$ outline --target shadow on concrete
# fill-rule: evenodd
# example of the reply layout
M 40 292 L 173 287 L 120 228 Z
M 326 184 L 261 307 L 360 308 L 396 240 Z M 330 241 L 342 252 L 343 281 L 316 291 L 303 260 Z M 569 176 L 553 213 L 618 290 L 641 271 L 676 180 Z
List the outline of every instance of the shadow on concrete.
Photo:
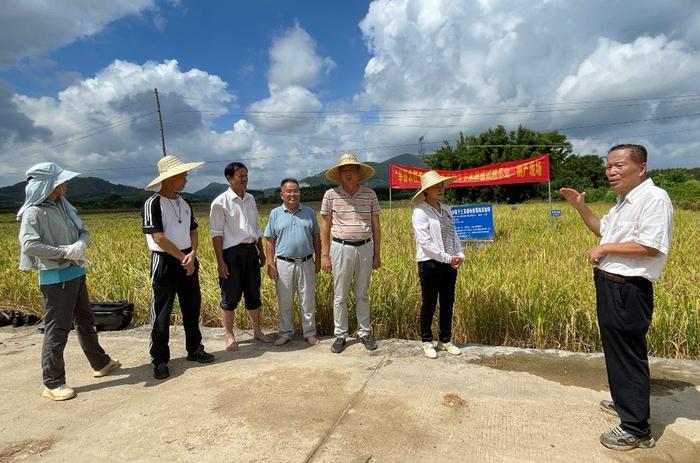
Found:
M 589 355 L 577 354 L 560 355 L 534 351 L 484 356 L 471 360 L 468 362 L 500 370 L 530 373 L 549 381 L 553 381 L 566 386 L 576 386 L 601 391 L 609 391 L 605 363 L 602 354 L 593 358 Z M 651 426 L 652 432 L 658 441 L 663 435 L 668 427 L 680 418 L 696 421 L 700 421 L 700 393 L 697 389 L 700 384 L 700 373 L 667 367 L 663 362 L 651 363 Z M 694 447 L 691 442 L 684 438 L 685 444 Z M 700 449 L 696 449 L 697 454 L 700 462 Z
M 187 360 L 185 356 L 171 359 L 168 364 L 170 371 L 170 377 L 163 380 L 153 378 L 153 365 L 149 363 L 132 367 L 121 367 L 105 378 L 97 379 L 95 383 L 83 386 L 73 387 L 77 393 L 98 390 L 123 385 L 132 385 L 141 384 L 145 387 L 155 387 L 180 376 L 186 371 L 194 369 L 209 367 L 218 364 L 259 357 L 269 352 L 289 352 L 322 347 L 322 345 L 311 346 L 306 341 L 294 339 L 280 347 L 270 343 L 262 343 L 253 339 L 239 340 L 239 351 L 228 351 L 224 349 L 217 351 L 208 351 L 216 357 L 212 363 L 205 364 Z

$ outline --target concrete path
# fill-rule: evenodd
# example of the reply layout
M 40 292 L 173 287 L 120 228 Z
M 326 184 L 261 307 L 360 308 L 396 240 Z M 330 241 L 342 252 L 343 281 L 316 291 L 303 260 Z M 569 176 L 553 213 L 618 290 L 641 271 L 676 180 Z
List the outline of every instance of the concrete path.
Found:
M 108 377 L 95 380 L 73 334 L 66 350 L 68 382 L 79 393 L 76 399 L 59 403 L 43 399 L 39 361 L 42 337 L 31 328 L 0 328 L 0 462 L 62 462 L 201 461 L 212 462 L 412 462 L 416 461 L 489 462 L 700 462 L 700 362 L 653 360 L 652 430 L 658 442 L 656 448 L 622 453 L 607 450 L 598 443 L 598 436 L 617 424 L 617 419 L 598 410 L 598 401 L 608 398 L 602 356 L 466 345 L 460 358 L 441 353 L 436 361 L 423 357 L 418 341 L 380 340 L 378 350 L 368 354 L 360 343 L 351 343 L 340 356 L 330 353 L 331 338 L 312 348 L 298 339 L 280 348 L 253 342 L 247 333 L 239 333 L 240 351 L 223 352 L 223 332 L 219 329 L 205 329 L 205 345 L 216 357 L 214 364 L 202 365 L 186 361 L 181 330 L 172 328 L 171 379 L 154 381 L 148 357 L 148 332 L 143 328 L 101 334 L 101 343 L 124 366 Z

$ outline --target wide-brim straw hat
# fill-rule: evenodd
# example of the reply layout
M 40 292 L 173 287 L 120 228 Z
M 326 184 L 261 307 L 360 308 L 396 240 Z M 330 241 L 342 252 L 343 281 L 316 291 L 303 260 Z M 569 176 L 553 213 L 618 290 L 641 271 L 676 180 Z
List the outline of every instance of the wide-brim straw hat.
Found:
M 359 180 L 362 181 L 369 179 L 375 174 L 375 169 L 368 165 L 360 162 L 357 159 L 352 153 L 344 153 L 341 157 L 339 163 L 326 171 L 325 175 L 327 179 L 336 183 L 341 183 L 340 176 L 340 167 L 348 165 L 356 165 L 360 167 Z
M 175 156 L 171 155 L 167 155 L 160 159 L 157 164 L 159 175 L 148 184 L 145 188 L 147 190 L 153 190 L 158 189 L 158 186 L 166 179 L 188 171 L 199 167 L 205 163 L 203 162 L 198 162 L 184 163 Z
M 426 172 L 420 176 L 421 184 L 421 189 L 415 194 L 411 200 L 411 204 L 415 205 L 425 200 L 423 193 L 428 189 L 434 186 L 439 184 L 444 183 L 446 187 L 458 177 L 444 177 L 437 172 L 432 170 Z

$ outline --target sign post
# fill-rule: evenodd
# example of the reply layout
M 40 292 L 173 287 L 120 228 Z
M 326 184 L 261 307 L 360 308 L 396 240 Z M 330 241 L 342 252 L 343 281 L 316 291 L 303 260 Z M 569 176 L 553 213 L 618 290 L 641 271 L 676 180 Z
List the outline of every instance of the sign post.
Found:
M 452 206 L 451 209 L 458 237 L 462 240 L 481 241 L 493 241 L 495 238 L 495 232 L 493 218 L 493 208 L 491 204 L 480 204 L 478 205 L 468 205 Z

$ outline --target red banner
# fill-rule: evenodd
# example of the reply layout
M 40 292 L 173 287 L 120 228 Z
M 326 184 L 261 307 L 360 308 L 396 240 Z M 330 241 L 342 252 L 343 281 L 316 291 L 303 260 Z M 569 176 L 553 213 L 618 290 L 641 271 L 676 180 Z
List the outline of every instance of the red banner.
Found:
M 549 181 L 550 177 L 548 155 L 542 155 L 523 160 L 502 162 L 465 170 L 437 170 L 441 175 L 459 177 L 449 187 L 466 187 L 526 183 L 537 183 Z M 389 175 L 390 189 L 420 189 L 420 175 L 431 169 L 394 164 L 390 164 Z

